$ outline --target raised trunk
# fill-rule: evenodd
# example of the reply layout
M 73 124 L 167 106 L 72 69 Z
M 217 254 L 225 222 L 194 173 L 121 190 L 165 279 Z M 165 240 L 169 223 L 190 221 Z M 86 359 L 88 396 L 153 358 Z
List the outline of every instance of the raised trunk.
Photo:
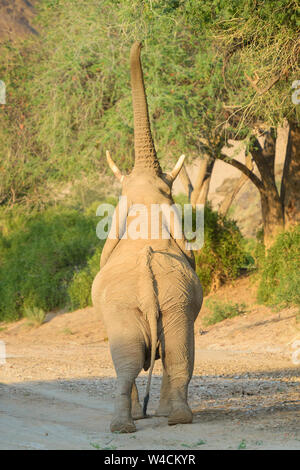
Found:
M 155 149 L 151 133 L 147 102 L 144 84 L 143 75 L 140 57 L 141 43 L 135 42 L 132 47 L 130 55 L 131 81 L 133 103 L 134 125 L 134 134 L 135 160 L 134 171 L 151 171 L 161 175 L 161 170 L 159 162 L 157 158 Z

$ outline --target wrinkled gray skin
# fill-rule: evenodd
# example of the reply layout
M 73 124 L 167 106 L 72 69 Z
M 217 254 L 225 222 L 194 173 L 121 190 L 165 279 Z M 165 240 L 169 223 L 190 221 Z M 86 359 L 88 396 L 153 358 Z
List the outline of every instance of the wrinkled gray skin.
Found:
M 111 432 L 132 432 L 136 430 L 134 420 L 145 417 L 151 376 L 155 359 L 161 357 L 163 365 L 163 375 L 159 406 L 156 412 L 157 416 L 168 416 L 168 424 L 187 423 L 192 422 L 192 413 L 187 402 L 187 392 L 194 365 L 194 322 L 200 310 L 202 302 L 202 289 L 198 278 L 194 270 L 194 260 L 193 253 L 185 248 L 185 240 L 176 240 L 173 225 L 169 227 L 171 238 L 151 240 L 150 235 L 150 222 L 148 238 L 135 240 L 120 237 L 115 240 L 107 239 L 101 256 L 100 271 L 95 278 L 92 288 L 92 298 L 94 306 L 101 314 L 106 325 L 112 357 L 117 376 L 117 392 L 115 402 L 115 411 L 111 426 Z M 171 192 L 172 184 L 178 173 L 183 162 L 179 162 L 170 174 L 163 173 L 158 162 L 151 134 L 140 57 L 141 44 L 135 43 L 131 50 L 131 77 L 134 113 L 135 143 L 135 164 L 130 176 L 123 176 L 108 156 L 108 161 L 117 178 L 122 182 L 122 194 L 127 196 L 129 208 L 134 204 L 143 204 L 150 210 L 150 204 L 173 204 Z M 143 368 L 150 369 L 144 410 L 140 404 L 135 379 Z M 130 223 L 135 216 L 127 213 L 121 220 L 121 228 Z

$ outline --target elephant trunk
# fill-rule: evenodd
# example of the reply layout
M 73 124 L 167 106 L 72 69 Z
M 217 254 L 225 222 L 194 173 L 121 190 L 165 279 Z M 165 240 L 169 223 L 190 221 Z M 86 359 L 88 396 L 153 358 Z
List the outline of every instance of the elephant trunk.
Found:
M 134 135 L 135 161 L 134 170 L 144 171 L 142 170 L 152 171 L 157 174 L 161 174 L 161 168 L 156 153 L 154 143 L 152 138 L 149 117 L 147 101 L 144 84 L 142 67 L 140 57 L 141 45 L 139 42 L 135 42 L 132 47 L 130 55 L 131 81 L 133 103 L 134 125 Z

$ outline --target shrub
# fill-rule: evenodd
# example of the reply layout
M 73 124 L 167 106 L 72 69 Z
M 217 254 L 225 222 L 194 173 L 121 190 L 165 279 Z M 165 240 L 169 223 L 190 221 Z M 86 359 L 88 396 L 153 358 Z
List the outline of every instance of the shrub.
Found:
M 6 223 L 2 228 L 3 233 L 0 238 L 0 320 L 14 320 L 28 312 L 40 310 L 47 311 L 64 306 L 69 302 L 68 287 L 76 271 L 80 271 L 86 264 L 87 260 L 94 252 L 97 246 L 101 245 L 96 236 L 96 227 L 97 217 L 61 207 L 48 209 L 43 212 L 35 212 L 31 214 L 15 215 L 8 216 Z
M 224 303 L 220 301 L 211 299 L 206 301 L 206 306 L 212 311 L 212 315 L 203 318 L 203 322 L 206 326 L 215 324 L 226 319 L 234 317 L 246 313 L 246 304 L 243 303 L 241 304 L 229 302 L 230 303 Z
M 24 308 L 24 315 L 28 320 L 28 324 L 31 326 L 40 326 L 44 322 L 46 315 L 45 311 L 36 307 L 31 308 L 25 307 Z
M 216 288 L 226 281 L 236 279 L 243 270 L 247 270 L 253 263 L 253 259 L 249 255 L 244 246 L 243 238 L 235 222 L 220 215 L 209 207 L 205 207 L 204 220 L 204 244 L 202 249 L 195 253 L 196 265 L 196 271 L 204 289 L 205 295 L 211 290 Z
M 281 308 L 291 305 L 300 305 L 300 227 L 299 225 L 290 231 L 280 234 L 273 245 L 264 256 L 262 253 L 259 262 L 259 275 L 260 281 L 258 291 L 258 301 L 263 303 Z
M 68 289 L 68 293 L 70 300 L 72 309 L 83 308 L 88 305 L 91 305 L 91 288 L 93 280 L 100 268 L 100 259 L 102 247 L 95 250 L 95 254 L 88 260 L 87 265 L 80 271 L 74 274 L 72 281 Z

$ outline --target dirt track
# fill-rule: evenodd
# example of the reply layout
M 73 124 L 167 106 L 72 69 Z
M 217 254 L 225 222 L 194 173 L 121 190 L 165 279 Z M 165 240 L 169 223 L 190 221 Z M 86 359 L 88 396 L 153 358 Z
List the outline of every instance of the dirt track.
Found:
M 92 449 L 96 448 L 123 449 L 300 449 L 300 367 L 292 362 L 293 340 L 300 339 L 299 328 L 295 321 L 295 311 L 291 309 L 275 313 L 263 307 L 252 305 L 251 310 L 245 316 L 226 321 L 204 330 L 200 318 L 196 324 L 196 360 L 195 369 L 189 392 L 190 402 L 194 415 L 194 424 L 169 427 L 166 418 L 153 417 L 136 422 L 137 432 L 130 435 L 110 434 L 109 425 L 113 408 L 114 384 L 114 373 L 105 332 L 97 315 L 90 309 L 48 317 L 48 322 L 37 328 L 28 327 L 26 320 L 10 325 L 0 325 L 0 340 L 5 341 L 8 358 L 5 365 L 0 366 L 0 449 Z M 243 292 L 251 302 L 251 294 L 245 279 L 232 288 L 226 286 L 217 293 L 222 297 L 243 300 Z M 156 363 L 152 385 L 149 412 L 153 413 L 158 401 L 161 376 L 160 361 Z M 143 397 L 147 374 L 142 374 L 138 381 L 139 390 Z M 207 313 L 204 308 L 201 317 Z

